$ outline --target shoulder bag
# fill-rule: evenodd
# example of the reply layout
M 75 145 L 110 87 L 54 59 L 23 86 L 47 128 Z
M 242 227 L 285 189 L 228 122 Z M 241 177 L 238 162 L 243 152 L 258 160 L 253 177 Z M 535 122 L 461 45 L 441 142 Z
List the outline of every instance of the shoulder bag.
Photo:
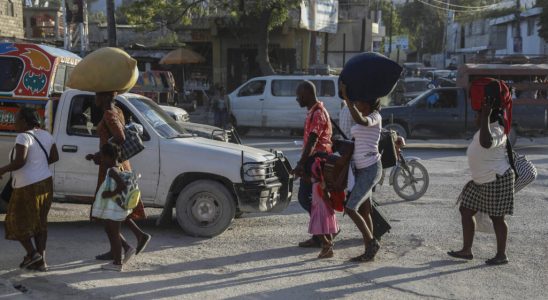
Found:
M 125 139 L 123 143 L 119 144 L 121 148 L 121 154 L 120 161 L 125 161 L 133 157 L 145 149 L 143 142 L 140 135 L 140 130 L 142 133 L 142 126 L 139 131 L 139 124 L 134 123 L 130 123 L 124 126 L 124 131 Z M 112 136 L 109 140 L 110 143 L 114 143 L 114 139 Z
M 524 156 L 517 153 L 513 150 L 508 137 L 506 143 L 508 159 L 511 166 L 515 173 L 514 194 L 521 190 L 535 180 L 538 174 L 537 170 L 533 163 Z

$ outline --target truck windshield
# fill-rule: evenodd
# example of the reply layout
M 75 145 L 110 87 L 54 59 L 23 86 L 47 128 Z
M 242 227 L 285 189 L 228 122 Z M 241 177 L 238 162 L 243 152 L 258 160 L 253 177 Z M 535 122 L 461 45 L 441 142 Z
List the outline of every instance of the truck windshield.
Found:
M 146 98 L 135 97 L 127 98 L 131 104 L 136 107 L 139 112 L 161 137 L 169 139 L 173 138 L 184 137 L 191 137 L 177 122 L 166 113 L 156 104 L 150 100 Z

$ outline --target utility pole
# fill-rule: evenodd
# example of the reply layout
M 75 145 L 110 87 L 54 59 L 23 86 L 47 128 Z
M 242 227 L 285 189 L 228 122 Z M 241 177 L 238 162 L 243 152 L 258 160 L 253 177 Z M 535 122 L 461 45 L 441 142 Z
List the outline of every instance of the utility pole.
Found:
M 520 0 L 516 0 L 515 25 L 514 33 L 513 50 L 514 53 L 522 53 L 522 47 L 521 26 L 521 5 Z
M 108 41 L 108 45 L 111 47 L 116 47 L 117 45 L 116 29 L 115 10 L 115 5 L 114 0 L 106 0 L 107 8 L 107 25 Z
M 389 28 L 389 41 L 388 52 L 388 56 L 389 58 L 392 52 L 392 40 L 393 22 L 393 4 L 391 0 L 390 3 L 390 9 Z
M 443 54 L 443 68 L 447 67 L 446 66 L 447 52 L 447 27 L 448 29 L 451 14 L 450 7 L 450 0 L 446 0 L 446 5 L 447 13 L 445 25 L 443 33 L 443 44 L 442 48 Z

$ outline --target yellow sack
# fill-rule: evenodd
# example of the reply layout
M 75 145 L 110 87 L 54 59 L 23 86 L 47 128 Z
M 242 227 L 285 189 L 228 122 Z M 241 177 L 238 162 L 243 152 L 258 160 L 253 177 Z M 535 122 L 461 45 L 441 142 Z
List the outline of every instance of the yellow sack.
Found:
M 135 84 L 138 78 L 139 74 L 137 67 L 137 61 L 131 57 L 124 51 L 120 49 L 111 47 L 105 47 L 92 52 L 79 62 L 71 74 L 67 83 L 68 87 L 85 91 L 96 92 L 102 92 L 115 91 L 122 93 L 129 91 Z

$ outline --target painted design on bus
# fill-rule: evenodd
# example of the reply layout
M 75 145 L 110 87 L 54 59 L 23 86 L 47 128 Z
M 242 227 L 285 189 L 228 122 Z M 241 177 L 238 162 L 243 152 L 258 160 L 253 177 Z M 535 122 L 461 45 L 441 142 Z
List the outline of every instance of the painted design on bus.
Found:
M 45 74 L 35 74 L 31 71 L 29 71 L 25 73 L 24 77 L 24 81 L 23 83 L 25 88 L 30 91 L 33 94 L 37 93 L 41 91 L 45 88 L 47 80 L 47 78 Z
M 11 52 L 19 50 L 17 48 L 12 45 L 14 44 L 8 43 L 2 43 L 4 44 L 0 44 L 0 54 L 10 53 Z
M 30 61 L 32 68 L 39 70 L 49 71 L 51 68 L 51 62 L 49 58 L 41 52 L 38 51 L 34 49 L 27 49 L 26 48 L 27 52 L 21 54 L 21 56 L 27 57 Z

